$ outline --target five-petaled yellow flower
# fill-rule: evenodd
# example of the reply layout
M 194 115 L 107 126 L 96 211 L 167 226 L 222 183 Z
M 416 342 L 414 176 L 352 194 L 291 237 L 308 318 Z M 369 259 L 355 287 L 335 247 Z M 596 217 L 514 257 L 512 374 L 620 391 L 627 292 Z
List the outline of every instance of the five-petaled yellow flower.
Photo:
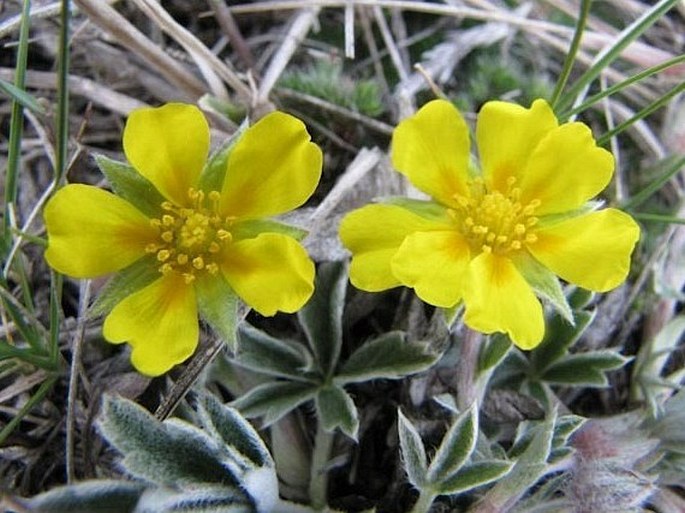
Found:
M 365 206 L 347 215 L 340 227 L 340 237 L 353 254 L 350 272 L 352 284 L 366 291 L 379 291 L 402 285 L 412 287 L 423 301 L 439 307 L 453 307 L 463 300 L 465 324 L 478 332 L 506 332 L 518 347 L 529 349 L 541 343 L 544 333 L 543 309 L 531 285 L 541 270 L 592 291 L 608 291 L 625 280 L 630 267 L 630 256 L 639 236 L 639 227 L 629 215 L 612 208 L 598 210 L 587 207 L 588 202 L 606 187 L 612 176 L 615 161 L 609 152 L 597 146 L 588 127 L 578 121 L 560 125 L 547 102 L 537 99 L 528 110 L 515 104 L 497 101 L 485 103 L 478 116 L 475 136 L 481 170 L 470 163 L 469 130 L 459 111 L 448 101 L 434 100 L 397 126 L 392 139 L 392 163 L 419 189 L 433 198 L 428 202 L 406 200 Z
M 156 215 L 147 215 L 123 198 L 89 185 L 71 184 L 58 191 L 46 206 L 44 214 L 48 235 L 47 262 L 59 272 L 79 278 L 91 278 L 122 270 L 144 258 L 151 263 L 154 280 L 121 300 L 106 317 L 103 328 L 104 338 L 113 343 L 128 342 L 132 347 L 132 364 L 141 372 L 155 377 L 188 358 L 194 352 L 199 338 L 198 307 L 204 301 L 216 301 L 216 297 L 207 297 L 216 287 L 216 280 L 224 280 L 233 292 L 262 315 L 273 315 L 278 311 L 293 313 L 303 305 L 313 293 L 314 265 L 297 240 L 269 229 L 276 225 L 264 219 L 300 207 L 315 190 L 321 174 L 322 156 L 300 120 L 281 112 L 271 113 L 247 129 L 233 146 L 216 190 L 207 190 L 202 178 L 207 162 L 210 140 L 209 126 L 199 108 L 174 102 L 159 108 L 145 108 L 134 111 L 126 123 L 123 139 L 124 153 L 135 170 L 152 184 L 160 201 Z

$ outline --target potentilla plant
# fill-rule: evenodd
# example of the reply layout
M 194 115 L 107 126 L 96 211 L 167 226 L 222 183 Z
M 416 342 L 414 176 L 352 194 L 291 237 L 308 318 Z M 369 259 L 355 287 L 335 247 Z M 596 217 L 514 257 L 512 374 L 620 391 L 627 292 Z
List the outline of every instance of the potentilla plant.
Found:
M 519 348 L 532 349 L 542 341 L 545 332 L 542 306 L 535 293 L 549 299 L 564 312 L 569 312 L 557 276 L 592 291 L 609 291 L 624 281 L 630 268 L 630 256 L 641 231 L 630 215 L 613 208 L 599 209 L 598 202 L 591 202 L 610 182 L 614 167 L 613 155 L 596 145 L 589 127 L 579 122 L 560 124 L 546 100 L 536 100 L 530 108 L 499 101 L 487 102 L 478 114 L 476 137 L 480 167 L 472 163 L 469 130 L 460 112 L 449 101 L 435 100 L 422 107 L 416 114 L 402 121 L 392 134 L 392 165 L 432 199 L 426 201 L 395 198 L 381 204 L 365 206 L 347 215 L 341 225 L 340 236 L 353 255 L 350 273 L 353 284 L 366 291 L 379 291 L 402 285 L 411 287 L 424 302 L 449 309 L 463 302 L 465 325 L 484 333 L 505 332 Z
M 121 272 L 107 298 L 114 305 L 104 321 L 103 334 L 109 342 L 131 344 L 131 361 L 138 371 L 149 376 L 160 375 L 193 354 L 199 338 L 198 312 L 229 340 L 236 316 L 231 310 L 237 296 L 262 315 L 297 311 L 313 293 L 314 264 L 292 234 L 298 231 L 269 219 L 300 206 L 311 196 L 319 181 L 322 164 L 322 151 L 311 141 L 303 122 L 283 112 L 273 112 L 245 130 L 226 151 L 209 160 L 210 129 L 201 111 L 193 105 L 171 103 L 158 108 L 145 108 L 132 112 L 126 124 L 122 143 L 130 166 L 100 158 L 100 166 L 116 193 L 111 193 L 91 185 L 69 184 L 57 192 L 45 207 L 45 221 L 48 233 L 47 262 L 57 271 L 78 278 L 91 278 Z

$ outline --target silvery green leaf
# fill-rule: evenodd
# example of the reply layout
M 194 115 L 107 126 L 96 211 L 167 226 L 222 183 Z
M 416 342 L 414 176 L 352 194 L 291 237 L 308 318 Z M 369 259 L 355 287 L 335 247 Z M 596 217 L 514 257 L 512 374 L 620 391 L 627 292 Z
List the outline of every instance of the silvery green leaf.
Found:
M 203 394 L 197 401 L 197 409 L 202 427 L 226 446 L 231 448 L 256 467 L 273 467 L 273 462 L 269 452 L 261 437 L 248 421 L 235 409 L 221 403 L 213 394 Z
M 298 313 L 298 318 L 305 332 L 308 341 L 322 374 L 327 377 L 331 376 L 338 363 L 342 341 L 342 319 L 347 283 L 347 266 L 341 262 L 329 262 L 321 265 L 317 273 L 314 294 L 307 304 Z
M 358 416 L 356 407 L 350 396 L 341 388 L 334 385 L 323 387 L 319 390 L 316 399 L 316 410 L 323 427 L 327 432 L 331 432 L 338 428 L 351 438 L 356 440 L 359 426 Z
M 507 474 L 513 466 L 513 462 L 498 460 L 489 460 L 468 464 L 460 468 L 458 472 L 447 479 L 441 481 L 435 486 L 435 490 L 442 495 L 454 495 L 463 493 L 474 488 L 488 484 L 501 478 Z
M 161 205 L 166 200 L 150 181 L 128 164 L 113 160 L 103 155 L 95 155 L 95 159 L 98 166 L 107 179 L 115 193 L 130 203 L 147 216 L 153 218 L 160 217 L 162 212 Z
M 489 336 L 485 339 L 479 355 L 478 368 L 479 373 L 490 369 L 498 365 L 507 355 L 512 346 L 510 339 L 505 335 L 498 333 Z
M 552 444 L 553 447 L 560 447 L 566 444 L 573 433 L 581 427 L 586 422 L 586 418 L 576 415 L 563 415 L 565 416 L 559 417 L 555 425 L 554 434 Z
M 161 276 L 158 270 L 158 263 L 154 255 L 148 255 L 139 259 L 135 262 L 124 269 L 116 273 L 107 283 L 100 292 L 96 300 L 90 308 L 89 315 L 96 316 L 107 314 L 122 300 L 126 297 L 150 284 Z
M 407 474 L 409 482 L 420 490 L 427 482 L 427 459 L 425 449 L 419 433 L 410 421 L 409 421 L 398 408 L 398 430 L 400 445 L 402 463 Z
M 214 483 L 231 486 L 237 482 L 237 476 L 225 460 L 223 452 L 216 442 L 203 432 L 189 424 L 172 419 L 162 424 L 141 407 L 129 400 L 114 396 L 105 396 L 99 427 L 106 439 L 123 454 L 122 464 L 131 475 L 164 486 L 177 486 L 185 484 Z
M 532 365 L 535 370 L 535 374 L 539 377 L 547 369 L 564 356 L 568 350 L 580 337 L 595 318 L 596 310 L 590 311 L 577 311 L 575 314 L 575 325 L 571 325 L 559 316 L 553 316 L 547 323 L 545 336 L 542 343 L 531 352 L 530 356 Z
M 342 384 L 367 381 L 380 378 L 391 379 L 396 379 L 425 370 L 435 363 L 439 356 L 430 352 L 428 345 L 420 342 L 407 342 L 403 332 L 389 332 L 371 341 L 365 343 L 350 355 L 334 378 L 335 384 Z
M 299 381 L 310 382 L 306 372 L 312 367 L 312 357 L 306 347 L 301 343 L 278 339 L 246 323 L 241 323 L 238 329 L 238 350 L 234 360 L 236 364 L 249 369 L 255 372 Z
M 213 276 L 209 275 L 196 281 L 196 289 L 198 308 L 202 318 L 209 323 L 212 328 L 228 345 L 234 351 L 236 343 L 236 328 L 238 321 L 238 312 L 240 301 L 237 295 L 222 276 Z
M 475 403 L 457 417 L 443 438 L 429 466 L 427 476 L 428 481 L 432 483 L 444 482 L 459 470 L 469 458 L 475 447 L 478 434 L 478 412 Z
M 314 398 L 317 391 L 317 386 L 307 383 L 301 383 L 289 381 L 275 381 L 259 385 L 234 401 L 231 405 L 236 408 L 244 415 L 250 418 L 261 416 L 265 426 L 272 424 L 288 413 L 302 404 Z
M 573 313 L 561 286 L 558 278 L 553 272 L 533 258 L 527 258 L 517 261 L 517 269 L 521 272 L 525 279 L 532 287 L 536 293 L 546 299 L 567 322 L 572 325 L 574 324 L 574 318 Z
M 172 513 L 176 512 L 191 513 L 255 513 L 255 510 L 249 500 L 236 494 L 234 489 L 217 486 L 201 486 L 187 489 L 160 488 L 148 490 L 143 496 L 133 513 Z
M 625 357 L 614 351 L 606 350 L 574 354 L 565 357 L 546 370 L 541 379 L 551 383 L 569 385 L 579 385 L 591 387 L 603 387 L 608 386 L 607 371 L 618 369 L 632 359 Z
M 133 512 L 139 499 L 146 487 L 143 483 L 137 482 L 106 480 L 98 480 L 96 481 L 88 481 L 72 485 L 58 487 L 36 496 L 26 501 L 27 510 L 37 513 L 106 513 L 110 512 L 125 513 Z

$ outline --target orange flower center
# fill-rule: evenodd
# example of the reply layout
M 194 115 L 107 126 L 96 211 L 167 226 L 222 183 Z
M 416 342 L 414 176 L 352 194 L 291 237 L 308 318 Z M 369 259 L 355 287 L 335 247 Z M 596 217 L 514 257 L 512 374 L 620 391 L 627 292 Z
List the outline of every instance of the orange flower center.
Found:
M 469 182 L 470 196 L 454 195 L 459 207 L 447 210 L 475 253 L 488 252 L 503 254 L 520 250 L 524 245 L 536 242 L 537 237 L 531 230 L 539 220 L 534 214 L 541 202 L 536 198 L 524 205 L 520 202 L 521 190 L 515 186 L 516 179 L 510 176 L 507 180 L 507 188 L 505 192 L 497 190 L 489 191 L 484 181 L 480 177 Z
M 232 241 L 230 229 L 233 219 L 222 217 L 217 213 L 220 195 L 217 191 L 211 191 L 208 195 L 192 188 L 187 192 L 193 207 L 179 207 L 167 201 L 160 204 L 164 214 L 159 218 L 152 219 L 150 224 L 158 230 L 159 240 L 146 246 L 146 252 L 155 254 L 160 264 L 159 271 L 165 275 L 172 272 L 181 274 L 187 284 L 193 283 L 200 273 L 218 274 L 219 268 L 217 260 L 223 246 Z

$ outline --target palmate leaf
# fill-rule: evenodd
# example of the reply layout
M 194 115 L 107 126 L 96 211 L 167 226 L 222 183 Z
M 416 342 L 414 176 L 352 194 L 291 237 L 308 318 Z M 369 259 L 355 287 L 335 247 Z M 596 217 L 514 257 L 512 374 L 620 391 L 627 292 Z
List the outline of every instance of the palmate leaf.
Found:
M 311 380 L 305 373 L 311 369 L 313 363 L 311 355 L 303 344 L 275 338 L 260 330 L 246 323 L 241 323 L 238 330 L 238 350 L 234 362 L 257 373 L 299 381 L 310 382 Z
M 153 184 L 128 164 L 111 159 L 103 155 L 95 155 L 95 159 L 98 166 L 107 179 L 114 192 L 130 203 L 147 216 L 153 218 L 160 217 L 163 212 L 161 206 L 165 199 Z
M 215 440 L 194 426 L 174 419 L 161 423 L 145 410 L 131 401 L 111 396 L 106 396 L 103 405 L 102 415 L 99 426 L 106 439 L 124 455 L 122 464 L 131 475 L 162 486 L 180 486 L 186 484 L 212 483 L 230 486 L 236 485 L 239 481 L 238 477 L 225 460 L 225 454 Z
M 325 431 L 331 432 L 338 428 L 351 438 L 356 440 L 359 426 L 359 422 L 357 410 L 352 399 L 347 392 L 340 387 L 333 385 L 321 388 L 318 392 L 315 403 L 318 416 Z
M 297 314 L 315 358 L 323 376 L 330 377 L 337 365 L 342 344 L 342 317 L 347 284 L 347 266 L 341 262 L 330 262 L 321 265 L 318 270 L 315 285 L 315 292 L 309 301 Z
M 439 356 L 430 352 L 427 344 L 407 341 L 404 332 L 390 332 L 364 344 L 360 347 L 348 358 L 334 377 L 334 383 L 339 384 L 361 382 L 379 378 L 396 379 L 425 370 L 435 363 Z
M 470 457 L 476 445 L 478 433 L 478 413 L 475 404 L 460 414 L 446 433 L 432 460 L 428 469 L 427 478 L 431 483 L 443 482 L 450 479 L 464 464 Z
M 145 484 L 137 482 L 106 480 L 98 480 L 79 483 L 74 485 L 55 488 L 34 497 L 26 501 L 27 510 L 37 513 L 110 513 L 115 511 L 119 513 L 132 513 L 146 488 Z
M 410 483 L 420 490 L 427 483 L 427 458 L 424 446 L 420 436 L 418 432 L 411 422 L 405 417 L 401 410 L 398 410 L 398 430 L 402 463 Z
M 252 389 L 234 401 L 232 405 L 248 418 L 262 416 L 265 427 L 270 425 L 278 420 L 286 414 L 307 401 L 314 399 L 317 392 L 318 386 L 314 384 L 289 381 L 276 381 L 264 383 Z

